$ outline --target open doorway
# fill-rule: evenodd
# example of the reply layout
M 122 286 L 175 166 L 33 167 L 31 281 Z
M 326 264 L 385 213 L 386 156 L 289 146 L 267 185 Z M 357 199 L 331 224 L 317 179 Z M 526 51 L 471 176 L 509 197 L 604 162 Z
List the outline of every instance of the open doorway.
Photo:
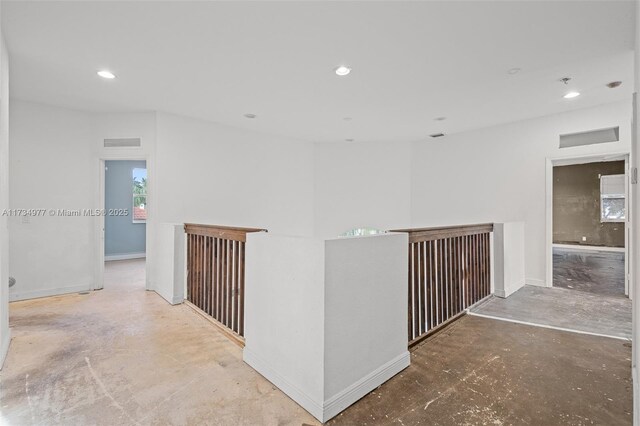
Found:
M 147 171 L 146 160 L 106 160 L 104 166 L 104 288 L 116 288 L 120 290 L 120 286 L 125 286 L 129 289 L 145 287 L 146 231 L 147 209 Z
M 626 297 L 628 293 L 626 258 L 627 222 L 627 195 L 626 162 L 624 158 L 613 161 L 584 162 L 577 164 L 559 164 L 553 166 L 552 199 L 552 265 L 552 286 L 610 297 Z

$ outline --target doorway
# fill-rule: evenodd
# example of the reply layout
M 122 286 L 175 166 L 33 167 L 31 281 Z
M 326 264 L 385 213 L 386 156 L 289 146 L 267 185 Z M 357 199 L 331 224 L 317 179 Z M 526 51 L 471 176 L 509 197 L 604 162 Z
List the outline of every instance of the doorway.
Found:
M 105 160 L 104 165 L 104 282 L 104 288 L 118 287 L 125 282 L 127 286 L 145 288 L 145 280 L 147 197 L 147 166 L 145 160 Z
M 605 297 L 627 297 L 629 293 L 629 275 L 627 258 L 629 225 L 628 214 L 628 155 L 618 155 L 605 157 L 552 160 L 548 161 L 547 176 L 548 245 L 547 286 L 589 293 Z

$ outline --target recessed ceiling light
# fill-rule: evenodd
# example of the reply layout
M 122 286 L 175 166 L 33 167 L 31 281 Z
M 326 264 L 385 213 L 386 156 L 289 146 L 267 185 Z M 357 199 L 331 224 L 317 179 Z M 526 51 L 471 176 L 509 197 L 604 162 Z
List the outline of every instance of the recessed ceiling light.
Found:
M 580 96 L 580 93 L 575 91 L 572 91 L 567 93 L 563 96 L 565 99 L 569 99 L 574 98 Z
M 619 87 L 622 83 L 621 81 L 613 81 L 607 84 L 608 89 L 609 88 L 615 88 Z
M 102 70 L 97 72 L 97 74 L 101 77 L 107 79 L 113 79 L 117 77 L 111 72 L 107 70 Z
M 346 142 L 352 142 L 356 139 L 350 138 L 345 139 Z
M 446 117 L 437 117 L 433 119 L 436 121 L 443 121 L 447 119 Z
M 352 119 L 352 117 L 344 117 L 343 120 L 346 121 L 351 121 Z
M 519 73 L 521 70 L 521 68 L 515 67 L 516 68 L 512 68 L 507 71 L 509 73 L 507 74 L 513 75 Z
M 351 68 L 350 68 L 346 66 L 340 66 L 334 69 L 335 73 L 339 76 L 344 76 L 348 75 L 351 71 Z
M 257 117 L 256 115 L 251 113 L 246 113 L 248 114 L 244 114 L 244 117 L 251 119 L 253 119 Z
M 433 138 L 437 138 L 445 136 L 443 133 L 436 133 L 434 134 L 428 135 Z

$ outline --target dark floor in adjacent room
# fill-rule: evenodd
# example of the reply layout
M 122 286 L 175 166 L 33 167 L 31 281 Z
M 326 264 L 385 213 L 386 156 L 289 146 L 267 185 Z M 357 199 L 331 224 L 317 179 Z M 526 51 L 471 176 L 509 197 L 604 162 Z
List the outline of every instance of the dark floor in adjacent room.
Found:
M 553 286 L 606 295 L 625 297 L 625 252 L 574 249 L 553 247 Z
M 586 335 L 470 316 L 465 316 L 412 350 L 411 366 L 381 386 L 328 423 L 334 425 L 580 425 L 631 425 L 632 419 L 631 346 L 629 342 L 609 338 Z

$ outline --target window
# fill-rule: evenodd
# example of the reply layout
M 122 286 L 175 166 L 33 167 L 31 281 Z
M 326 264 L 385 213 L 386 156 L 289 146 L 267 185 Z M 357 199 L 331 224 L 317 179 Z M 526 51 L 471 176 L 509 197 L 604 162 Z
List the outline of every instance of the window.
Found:
M 143 168 L 134 168 L 132 173 L 133 177 L 133 193 L 132 197 L 133 201 L 133 212 L 132 219 L 133 223 L 145 223 L 147 218 L 147 213 L 146 209 L 147 203 L 147 170 Z
M 600 177 L 601 222 L 624 222 L 626 218 L 625 213 L 625 175 L 608 175 Z

